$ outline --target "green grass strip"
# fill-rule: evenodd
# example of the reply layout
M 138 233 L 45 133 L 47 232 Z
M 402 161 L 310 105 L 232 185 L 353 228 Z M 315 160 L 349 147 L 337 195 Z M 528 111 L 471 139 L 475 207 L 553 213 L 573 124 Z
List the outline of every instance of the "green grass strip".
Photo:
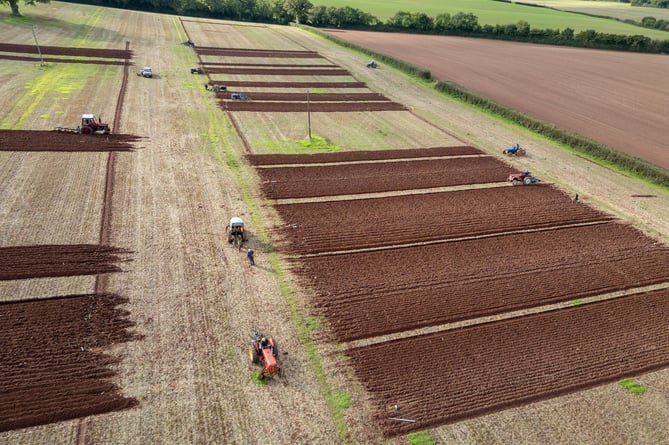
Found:
M 409 443 L 412 445 L 437 445 L 428 431 L 419 431 L 421 432 L 410 433 L 408 436 Z
M 634 380 L 630 378 L 625 378 L 619 381 L 619 383 L 621 386 L 631 393 L 637 395 L 641 395 L 646 392 L 646 388 L 642 385 Z

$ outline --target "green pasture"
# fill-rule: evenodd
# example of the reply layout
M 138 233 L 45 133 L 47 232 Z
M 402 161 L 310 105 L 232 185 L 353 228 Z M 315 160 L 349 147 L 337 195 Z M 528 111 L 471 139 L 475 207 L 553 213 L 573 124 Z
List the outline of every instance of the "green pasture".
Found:
M 669 9 L 640 7 L 634 7 L 627 3 L 608 1 L 565 0 L 532 0 L 526 3 L 532 3 L 560 10 L 604 17 L 608 17 L 623 20 L 633 20 L 639 22 L 645 17 L 653 17 L 657 19 L 669 20 Z
M 547 8 L 527 6 L 490 0 L 423 0 L 419 2 L 408 0 L 365 0 L 353 2 L 349 0 L 315 0 L 313 5 L 321 5 L 339 7 L 350 6 L 372 14 L 381 20 L 385 21 L 399 11 L 416 12 L 422 12 L 433 18 L 442 13 L 448 13 L 452 15 L 459 12 L 472 13 L 478 17 L 478 21 L 480 25 L 514 24 L 521 20 L 528 22 L 532 28 L 543 29 L 561 29 L 569 28 L 579 31 L 591 29 L 603 33 L 626 35 L 643 35 L 652 39 L 663 40 L 669 39 L 669 33 L 644 28 L 609 19 L 595 17 Z M 599 3 L 582 1 L 578 3 Z

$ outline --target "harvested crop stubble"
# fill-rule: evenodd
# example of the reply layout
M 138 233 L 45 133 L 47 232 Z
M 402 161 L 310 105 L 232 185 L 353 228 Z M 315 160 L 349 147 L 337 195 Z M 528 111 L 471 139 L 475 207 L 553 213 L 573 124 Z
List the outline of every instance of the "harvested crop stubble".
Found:
M 90 151 L 94 152 L 115 151 L 131 151 L 135 148 L 134 144 L 142 139 L 141 137 L 127 134 L 89 135 L 83 135 L 76 133 L 63 133 L 51 130 L 0 130 L 0 151 L 50 151 L 81 152 Z
M 254 111 L 277 112 L 306 112 L 309 110 L 312 112 L 351 112 L 374 111 L 398 111 L 407 110 L 404 105 L 389 101 L 381 102 L 318 102 L 309 104 L 306 102 L 281 102 L 259 101 L 221 101 L 221 107 L 230 111 Z
M 437 147 L 410 149 L 345 151 L 326 153 L 302 154 L 299 155 L 289 154 L 254 154 L 246 156 L 250 164 L 256 166 L 262 166 L 288 164 L 307 164 L 316 163 L 364 161 L 379 160 L 406 159 L 426 157 L 437 157 L 467 155 L 476 155 L 483 154 L 482 150 L 469 146 L 456 146 L 452 147 Z
M 23 53 L 28 53 L 38 55 L 40 52 L 44 55 L 64 55 L 86 57 L 129 59 L 133 58 L 133 50 L 102 49 L 94 48 L 75 48 L 51 46 L 40 46 L 39 49 L 34 45 L 11 44 L 5 43 L 0 43 L 0 52 Z
M 203 55 L 243 57 L 285 58 L 323 58 L 319 53 L 313 51 L 285 50 L 273 50 L 225 48 L 207 47 L 195 47 L 195 50 L 198 55 Z
M 505 181 L 509 174 L 514 171 L 511 167 L 492 157 L 462 158 L 421 160 L 409 160 L 402 162 L 382 162 L 362 164 L 321 166 L 280 167 L 268 169 L 257 169 L 262 181 L 262 189 L 266 196 L 273 199 L 315 197 L 407 190 L 489 182 Z
M 292 254 L 308 254 L 442 240 L 468 236 L 478 236 L 516 230 L 545 228 L 569 224 L 613 220 L 612 216 L 574 202 L 565 194 L 549 186 L 505 187 L 398 196 L 369 199 L 275 205 L 284 224 L 277 230 L 286 241 L 283 248 Z M 356 229 L 346 231 L 346 236 L 342 236 L 341 227 L 351 227 Z M 503 217 L 519 213 L 517 218 Z
M 105 273 L 118 272 L 122 270 L 117 263 L 129 260 L 123 257 L 129 255 L 130 251 L 116 247 L 90 244 L 78 244 L 74 245 L 40 245 L 30 246 L 0 247 L 0 280 L 9 280 L 48 277 L 86 275 Z
M 113 294 L 88 294 L 0 304 L 0 378 L 2 382 L 2 402 L 0 406 L 0 431 L 6 431 L 129 408 L 137 404 L 136 400 L 123 397 L 111 379 L 117 374 L 109 367 L 119 359 L 94 351 L 118 343 L 131 341 L 141 338 L 127 330 L 135 324 L 127 319 L 128 312 L 117 308 L 128 300 Z
M 354 369 L 376 408 L 375 416 L 385 436 L 393 436 L 440 425 L 534 401 L 561 395 L 669 365 L 669 331 L 665 328 L 669 314 L 669 290 L 664 289 L 576 307 L 388 342 L 348 350 Z M 415 423 L 393 421 L 390 417 L 412 419 Z M 390 412 L 389 406 L 398 407 Z
M 411 247 L 317 257 L 297 261 L 295 271 L 304 283 L 315 291 L 314 303 L 326 316 L 338 341 L 348 341 L 528 308 L 669 281 L 669 248 L 651 239 L 632 227 L 618 222 L 595 225 L 516 234 Z M 406 221 L 409 229 L 421 225 L 406 214 L 397 217 Z M 342 227 L 339 232 L 344 236 L 351 229 Z

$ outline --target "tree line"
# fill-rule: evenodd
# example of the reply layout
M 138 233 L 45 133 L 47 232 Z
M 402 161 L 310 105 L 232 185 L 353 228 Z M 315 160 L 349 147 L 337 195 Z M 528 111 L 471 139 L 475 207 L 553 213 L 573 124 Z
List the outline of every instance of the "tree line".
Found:
M 314 6 L 310 0 L 103 0 L 75 1 L 71 2 L 130 9 L 179 14 L 181 15 L 245 21 L 284 24 L 295 22 L 312 26 L 397 32 L 403 32 L 466 36 L 580 47 L 655 53 L 669 53 L 669 40 L 655 40 L 642 35 L 619 35 L 588 30 L 577 32 L 570 28 L 558 29 L 536 29 L 524 20 L 509 24 L 481 25 L 474 14 L 461 12 L 453 14 L 445 13 L 432 17 L 424 13 L 400 11 L 384 22 L 373 15 L 352 7 Z M 667 21 L 644 18 L 643 26 L 666 30 Z

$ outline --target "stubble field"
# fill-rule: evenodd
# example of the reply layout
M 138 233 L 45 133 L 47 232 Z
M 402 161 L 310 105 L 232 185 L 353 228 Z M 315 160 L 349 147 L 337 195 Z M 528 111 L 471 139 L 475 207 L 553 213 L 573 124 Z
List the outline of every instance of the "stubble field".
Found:
M 156 79 L 129 76 L 121 108 L 96 91 L 122 91 L 123 67 L 90 68 L 105 73 L 104 81 L 53 65 L 17 76 L 0 86 L 3 128 L 46 130 L 94 109 L 113 116 L 115 133 L 142 136 L 132 151 L 95 153 L 0 151 L 4 166 L 0 228 L 4 248 L 44 244 L 106 244 L 130 253 L 131 262 L 122 263 L 123 272 L 97 275 L 96 280 L 60 277 L 0 280 L 0 296 L 6 308 L 18 301 L 51 300 L 76 294 L 120 295 L 114 302 L 131 321 L 129 337 L 103 348 L 113 369 L 116 394 L 133 401 L 120 411 L 1 433 L 0 442 L 143 443 L 185 442 L 276 443 L 405 442 L 404 433 L 427 427 L 439 443 L 535 442 L 538 437 L 570 442 L 593 438 L 598 442 L 655 443 L 669 437 L 662 397 L 668 388 L 662 332 L 652 329 L 663 314 L 658 302 L 664 290 L 510 320 L 498 326 L 478 323 L 468 330 L 500 339 L 497 351 L 513 349 L 503 340 L 543 324 L 545 316 L 564 337 L 545 330 L 531 340 L 551 339 L 554 345 L 526 371 L 528 379 L 545 371 L 558 346 L 569 348 L 571 361 L 585 360 L 587 351 L 578 352 L 581 338 L 592 335 L 591 347 L 611 352 L 599 357 L 608 365 L 573 374 L 568 359 L 537 383 L 521 385 L 525 391 L 508 391 L 480 369 L 496 365 L 503 379 L 526 379 L 495 354 L 472 355 L 456 343 L 468 337 L 452 329 L 444 312 L 427 323 L 443 326 L 425 342 L 417 332 L 398 340 L 404 347 L 362 334 L 359 321 L 345 334 L 333 322 L 348 305 L 329 305 L 320 293 L 360 292 L 351 277 L 375 286 L 371 296 L 404 295 L 427 275 L 437 287 L 449 281 L 450 261 L 460 261 L 457 282 L 467 290 L 478 274 L 499 276 L 491 269 L 508 267 L 519 282 L 508 284 L 501 276 L 492 282 L 515 288 L 531 285 L 547 262 L 560 271 L 568 260 L 583 278 L 566 277 L 530 296 L 563 301 L 616 289 L 660 287 L 666 282 L 666 247 L 629 226 L 628 221 L 660 239 L 669 235 L 664 218 L 668 195 L 565 155 L 547 156 L 556 149 L 533 139 L 531 157 L 512 166 L 471 151 L 431 162 L 443 171 L 459 162 L 476 161 L 453 176 L 491 164 L 498 186 L 457 190 L 441 180 L 429 185 L 440 190 L 383 186 L 358 192 L 379 192 L 389 196 L 351 196 L 349 189 L 303 194 L 314 201 L 303 203 L 286 191 L 281 201 L 266 201 L 273 175 L 285 170 L 281 180 L 315 181 L 284 158 L 272 168 L 252 168 L 244 156 L 273 152 L 271 141 L 301 139 L 306 135 L 303 114 L 221 110 L 218 97 L 202 88 L 202 77 L 189 74 L 189 68 L 203 61 L 180 43 L 188 38 L 212 48 L 315 51 L 347 70 L 372 93 L 379 93 L 416 111 L 314 113 L 314 132 L 345 148 L 378 151 L 367 168 L 388 183 L 414 172 L 415 159 L 400 159 L 406 168 L 381 168 L 387 155 L 380 149 L 472 146 L 486 154 L 500 153 L 492 141 L 517 140 L 521 133 L 453 104 L 385 69 L 373 74 L 364 68 L 365 60 L 294 29 L 215 22 L 54 3 L 37 12 L 86 27 L 63 26 L 43 38 L 46 45 L 121 48 L 129 40 L 135 65 L 153 65 Z M 255 323 L 280 341 L 285 377 L 262 386 L 254 383 L 246 349 Z M 461 356 L 442 350 L 450 364 L 439 377 L 456 385 L 466 397 L 453 397 L 455 386 L 439 385 L 444 405 L 428 415 L 419 409 L 433 384 L 430 343 L 449 337 Z M 327 256 L 328 237 L 336 228 L 337 214 L 366 226 L 370 243 L 352 240 L 353 247 L 378 248 L 391 239 L 391 249 Z M 224 243 L 224 224 L 232 215 L 243 216 L 249 227 L 258 265 L 252 269 L 241 254 Z M 557 185 L 527 188 L 500 187 L 509 169 L 529 166 Z M 500 262 L 475 266 L 469 261 L 485 251 L 517 251 L 520 246 L 530 249 L 529 276 L 521 263 Z M 649 390 L 643 397 L 633 396 L 617 385 L 599 385 L 631 373 Z M 393 347 L 394 363 L 419 363 L 402 373 L 408 380 L 398 383 L 383 364 L 384 347 Z M 408 212 L 426 222 L 426 234 L 407 239 L 400 227 Z M 620 324 L 590 329 L 601 307 L 609 316 L 614 307 Z M 342 183 L 366 170 L 347 154 L 349 166 L 337 169 Z M 590 178 L 579 183 L 584 205 L 572 203 L 568 194 L 572 177 L 585 178 L 584 167 Z M 522 233 L 513 233 L 508 219 L 489 216 L 528 213 Z M 294 245 L 285 231 L 305 221 L 304 239 Z M 603 341 L 611 331 L 626 332 L 624 349 Z M 349 408 L 331 408 L 334 393 L 352 395 Z M 388 255 L 418 268 L 379 271 L 378 264 L 392 269 Z M 510 401 L 487 405 L 477 398 L 506 393 Z M 431 212 L 435 196 L 452 203 L 443 214 Z M 5 43 L 31 43 L 15 31 L 0 36 Z M 386 417 L 419 416 L 418 424 L 404 425 Z M 320 159 L 311 168 L 321 177 L 331 159 Z M 425 316 L 408 317 L 407 328 L 424 325 Z M 331 248 L 345 250 L 352 247 L 335 235 Z M 451 306 L 431 290 L 426 295 L 448 310 Z M 564 222 L 595 225 L 551 230 Z M 475 239 L 419 245 L 465 235 Z M 480 221 L 499 220 L 493 235 Z M 414 390 L 385 393 L 382 387 L 408 387 Z M 460 209 L 478 205 L 487 211 L 463 213 Z M 655 313 L 630 310 L 650 303 Z M 337 337 L 370 341 L 336 344 Z M 511 306 L 522 307 L 528 303 L 525 293 Z M 355 218 L 357 203 L 370 210 Z M 263 422 L 267 418 L 290 419 L 282 424 Z M 25 95 L 13 94 L 24 85 L 32 86 Z M 511 243 L 500 250 L 489 239 Z M 630 410 L 644 417 L 643 423 L 630 418 Z M 327 197 L 338 193 L 347 200 L 335 202 Z M 307 320 L 322 316 L 320 329 Z M 64 92 L 57 82 L 78 87 Z M 630 195 L 655 196 L 646 200 L 630 199 Z M 353 265 L 329 264 L 350 258 Z M 228 79 L 206 77 L 207 82 L 218 83 Z M 25 194 L 36 187 L 49 193 Z M 5 63 L 0 75 L 10 80 Z M 386 226 L 390 237 L 377 237 Z M 369 257 L 368 269 L 357 258 Z M 371 335 L 388 332 L 378 327 Z

